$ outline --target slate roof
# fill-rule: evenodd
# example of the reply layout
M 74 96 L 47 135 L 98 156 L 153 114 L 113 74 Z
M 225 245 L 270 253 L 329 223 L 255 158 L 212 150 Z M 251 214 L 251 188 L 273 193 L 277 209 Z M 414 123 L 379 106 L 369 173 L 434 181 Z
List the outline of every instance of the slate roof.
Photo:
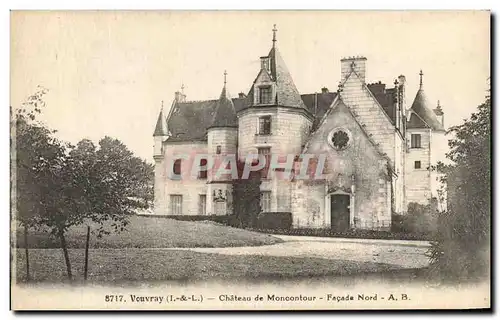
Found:
M 431 109 L 427 98 L 422 86 L 421 86 L 416 95 L 411 108 L 410 109 L 411 113 L 409 121 L 407 124 L 407 128 L 431 128 L 437 131 L 443 131 L 445 130 L 443 126 L 436 116 L 435 112 Z
M 166 123 L 166 119 L 163 112 L 163 106 L 159 114 L 155 128 L 153 135 L 154 136 L 166 136 L 168 133 L 167 125 Z
M 301 108 L 307 109 L 302 99 L 300 94 L 295 85 L 288 69 L 277 48 L 274 45 L 269 52 L 270 64 L 271 75 L 276 83 L 276 102 L 279 106 L 283 106 Z
M 386 84 L 379 82 L 377 83 L 367 84 L 368 89 L 370 90 L 375 98 L 379 103 L 389 117 L 392 123 L 395 124 L 396 112 L 394 104 L 396 103 L 396 88 L 386 88 Z
M 228 96 L 226 86 L 224 85 L 219 99 L 216 104 L 212 123 L 209 128 L 220 127 L 237 127 L 238 123 L 236 114 L 233 102 Z
M 328 109 L 336 98 L 337 94 L 336 92 L 327 92 L 323 93 L 319 93 L 305 94 L 301 95 L 302 100 L 309 111 L 314 115 L 314 119 L 312 127 L 313 131 L 317 129 L 319 123 Z
M 219 104 L 219 100 L 190 101 L 186 102 L 178 102 L 173 105 L 168 124 L 168 128 L 171 134 L 168 141 L 207 141 L 207 129 L 214 126 L 214 120 Z M 315 117 L 314 124 L 319 122 L 337 95 L 336 91 L 327 93 L 319 93 L 305 94 L 301 96 L 302 103 Z M 243 98 L 235 98 L 231 99 L 235 113 L 236 113 L 246 108 L 247 97 Z M 315 96 L 316 94 L 317 104 L 315 104 Z
M 219 100 L 192 101 L 177 103 L 174 104 L 168 122 L 168 126 L 171 136 L 167 141 L 207 141 L 206 132 L 208 128 L 213 126 L 216 118 L 216 111 L 220 104 Z M 316 129 L 320 121 L 337 96 L 337 92 L 327 92 L 323 93 L 314 93 L 299 95 L 305 108 L 314 115 L 313 130 Z M 369 83 L 368 87 L 394 123 L 395 118 L 393 104 L 393 89 L 386 89 L 384 84 L 377 86 Z M 249 97 L 242 98 L 235 98 L 231 99 L 235 113 L 247 108 Z M 222 110 L 232 109 L 225 107 L 219 109 L 223 114 Z M 233 118 L 231 114 L 229 123 L 232 125 Z M 216 124 L 221 125 L 218 121 Z M 251 90 L 249 94 L 253 94 Z M 221 123 L 226 125 L 226 122 Z

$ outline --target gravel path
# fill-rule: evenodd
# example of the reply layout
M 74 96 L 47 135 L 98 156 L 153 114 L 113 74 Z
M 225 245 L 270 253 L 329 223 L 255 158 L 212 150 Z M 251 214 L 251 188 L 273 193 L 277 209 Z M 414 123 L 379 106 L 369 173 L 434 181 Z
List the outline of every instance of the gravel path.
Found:
M 253 247 L 204 248 L 176 248 L 176 250 L 188 250 L 203 253 L 214 253 L 230 255 L 255 255 L 309 257 L 337 260 L 347 260 L 351 261 L 384 263 L 398 266 L 402 268 L 422 268 L 428 266 L 429 261 L 425 254 L 428 250 L 429 244 L 423 241 L 373 240 L 332 238 L 307 237 L 291 236 L 275 236 L 284 239 L 286 242 L 273 245 L 269 245 Z

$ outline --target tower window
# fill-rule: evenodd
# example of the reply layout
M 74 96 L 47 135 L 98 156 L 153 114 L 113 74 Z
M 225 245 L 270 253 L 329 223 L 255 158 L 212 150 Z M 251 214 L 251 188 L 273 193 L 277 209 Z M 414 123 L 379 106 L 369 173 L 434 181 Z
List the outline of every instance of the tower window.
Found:
M 259 118 L 259 135 L 270 135 L 271 133 L 271 116 L 264 116 Z
M 414 164 L 414 168 L 417 169 L 421 169 L 421 161 L 415 161 Z
M 221 146 L 219 145 L 217 146 L 216 147 L 216 154 L 221 154 Z
M 263 87 L 259 87 L 259 103 L 262 104 L 268 104 L 272 103 L 272 90 L 271 86 L 261 86 Z
M 271 154 L 269 146 L 264 148 L 258 148 L 258 154 L 264 156 L 265 160 L 265 165 L 261 172 L 261 177 L 264 179 L 268 178 L 267 177 L 270 165 L 270 158 Z
M 421 135 L 419 134 L 412 134 L 411 137 L 411 148 L 421 148 Z

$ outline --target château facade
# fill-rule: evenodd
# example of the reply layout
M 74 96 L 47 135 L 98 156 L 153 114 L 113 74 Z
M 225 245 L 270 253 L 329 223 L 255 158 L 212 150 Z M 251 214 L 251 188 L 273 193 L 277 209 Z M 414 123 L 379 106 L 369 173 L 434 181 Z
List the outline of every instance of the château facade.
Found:
M 278 50 L 276 42 L 276 30 L 273 30 L 272 46 L 268 54 L 260 58 L 260 68 L 247 94 L 240 93 L 236 99 L 228 95 L 225 76 L 221 94 L 218 100 L 188 101 L 183 92 L 178 92 L 167 115 L 161 109 L 154 132 L 154 153 L 155 165 L 154 210 L 157 215 L 223 215 L 232 213 L 232 185 L 230 176 L 217 176 L 203 171 L 193 180 L 189 163 L 201 161 L 206 166 L 207 160 L 197 158 L 196 154 L 209 154 L 216 160 L 227 155 L 234 155 L 243 162 L 247 154 L 272 155 L 322 154 L 326 157 L 322 179 L 298 179 L 292 175 L 289 179 L 279 179 L 272 175 L 263 178 L 261 186 L 261 211 L 266 212 L 291 212 L 294 228 L 333 228 L 337 230 L 357 229 L 387 230 L 391 225 L 391 213 L 405 213 L 410 202 L 429 204 L 437 197 L 436 175 L 429 168 L 441 155 L 445 143 L 444 114 L 441 107 L 432 108 L 425 95 L 422 72 L 420 72 L 420 87 L 411 105 L 406 100 L 406 78 L 402 75 L 397 76 L 393 86 L 389 87 L 380 82 L 366 83 L 367 58 L 363 57 L 349 57 L 341 59 L 338 91 L 332 92 L 323 87 L 320 93 L 300 94 Z M 300 166 L 301 157 L 294 156 L 294 167 Z M 177 178 L 172 178 L 167 172 L 178 174 Z

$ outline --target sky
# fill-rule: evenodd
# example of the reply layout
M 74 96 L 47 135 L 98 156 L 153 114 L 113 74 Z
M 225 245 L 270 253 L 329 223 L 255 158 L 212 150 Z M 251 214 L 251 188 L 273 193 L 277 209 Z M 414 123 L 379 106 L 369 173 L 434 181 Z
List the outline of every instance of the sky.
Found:
M 424 88 L 431 103 L 435 105 L 439 99 L 444 112 L 446 126 L 461 124 L 484 100 L 490 74 L 490 17 L 488 12 L 456 11 L 427 12 L 423 11 L 390 12 L 348 11 L 208 11 L 101 11 L 57 12 L 18 11 L 11 14 L 11 106 L 18 107 L 40 85 L 50 90 L 45 99 L 47 104 L 41 119 L 50 127 L 57 130 L 60 138 L 73 143 L 85 138 L 96 141 L 107 135 L 120 139 L 137 155 L 152 162 L 154 127 L 163 101 L 167 113 L 176 92 L 184 84 L 188 101 L 218 98 L 223 85 L 223 74 L 226 69 L 228 92 L 234 97 L 240 92 L 247 93 L 260 68 L 259 57 L 267 55 L 271 46 L 273 24 L 277 25 L 277 45 L 300 93 L 320 92 L 323 86 L 335 91 L 340 80 L 340 58 L 361 55 L 366 57 L 366 78 L 368 83 L 382 81 L 390 86 L 401 73 L 407 78 L 407 100 L 409 108 L 418 89 L 419 71 L 423 70 Z

